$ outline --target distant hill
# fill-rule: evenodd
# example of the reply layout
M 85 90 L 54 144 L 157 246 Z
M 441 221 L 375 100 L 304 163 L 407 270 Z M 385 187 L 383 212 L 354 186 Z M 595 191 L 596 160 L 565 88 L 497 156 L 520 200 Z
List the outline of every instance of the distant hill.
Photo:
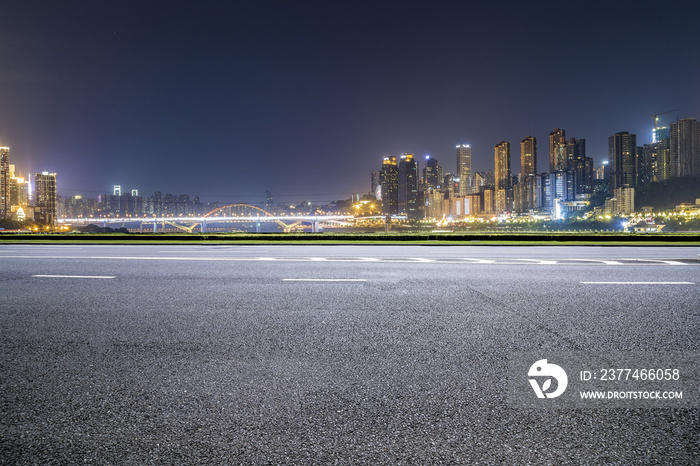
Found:
M 635 188 L 635 207 L 637 211 L 643 206 L 653 206 L 655 211 L 672 209 L 677 205 L 684 203 L 695 203 L 696 199 L 700 198 L 700 177 L 682 177 L 654 183 L 641 187 Z

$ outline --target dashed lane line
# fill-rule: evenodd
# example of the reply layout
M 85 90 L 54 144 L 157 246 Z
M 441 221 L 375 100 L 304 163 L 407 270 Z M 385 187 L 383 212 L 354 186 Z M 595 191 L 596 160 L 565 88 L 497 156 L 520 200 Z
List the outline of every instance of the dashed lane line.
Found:
M 55 275 L 45 274 L 43 275 L 32 275 L 33 278 L 64 278 L 87 279 L 112 279 L 117 277 L 115 276 L 101 276 L 79 275 Z
M 593 282 L 581 281 L 582 284 L 607 285 L 694 285 L 694 282 L 645 282 L 633 281 L 628 282 L 618 281 L 609 281 Z
M 286 278 L 281 281 L 294 282 L 366 282 L 366 279 L 331 279 L 309 278 Z

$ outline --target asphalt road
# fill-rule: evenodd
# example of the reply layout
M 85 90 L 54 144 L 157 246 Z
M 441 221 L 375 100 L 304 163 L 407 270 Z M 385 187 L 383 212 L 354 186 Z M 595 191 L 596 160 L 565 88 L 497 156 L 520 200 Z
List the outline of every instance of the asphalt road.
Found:
M 291 246 L 173 246 L 1 245 L 0 250 L 0 461 L 4 464 L 540 464 L 697 464 L 700 453 L 699 408 L 574 409 L 559 411 L 522 409 L 507 402 L 504 380 L 509 357 L 518 351 L 700 351 L 700 248 L 675 247 Z

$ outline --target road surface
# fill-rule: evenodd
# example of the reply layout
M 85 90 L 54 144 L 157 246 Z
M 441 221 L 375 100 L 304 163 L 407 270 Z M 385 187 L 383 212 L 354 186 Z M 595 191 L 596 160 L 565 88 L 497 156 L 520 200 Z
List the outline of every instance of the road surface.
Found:
M 700 421 L 698 408 L 573 409 L 564 411 L 526 410 L 508 403 L 504 380 L 509 357 L 518 351 L 700 351 L 700 247 L 587 247 L 182 245 L 176 246 L 1 245 L 0 252 L 2 299 L 0 306 L 0 462 L 28 464 L 472 464 L 651 463 L 696 464 L 700 453 Z

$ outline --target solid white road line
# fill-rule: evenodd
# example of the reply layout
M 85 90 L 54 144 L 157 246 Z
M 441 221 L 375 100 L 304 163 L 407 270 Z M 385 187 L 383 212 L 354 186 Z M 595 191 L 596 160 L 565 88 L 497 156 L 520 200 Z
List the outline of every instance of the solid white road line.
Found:
M 575 264 L 588 265 L 620 266 L 627 265 L 664 266 L 688 266 L 693 264 L 680 262 L 676 260 L 635 259 L 623 259 L 630 262 L 624 263 L 615 260 L 585 259 L 504 259 L 452 258 L 411 258 L 389 257 L 380 258 L 364 257 L 326 257 L 290 256 L 284 257 L 262 256 L 226 256 L 222 257 L 205 255 L 193 256 L 172 256 L 168 255 L 154 256 L 88 256 L 72 255 L 12 254 L 18 252 L 10 250 L 4 251 L 0 249 L 0 259 L 58 259 L 63 260 L 70 259 L 93 260 L 186 261 L 247 261 L 270 262 L 363 262 L 396 263 L 477 264 L 510 265 L 521 264 L 570 266 Z
M 599 282 L 583 282 L 582 280 L 581 284 L 595 284 L 626 285 L 693 285 L 696 283 L 690 282 L 623 282 L 619 281 Z
M 573 261 L 578 261 L 592 263 L 601 263 L 607 265 L 623 265 L 621 262 L 613 260 L 593 259 L 582 259 L 574 258 L 572 259 L 568 259 L 566 260 Z
M 365 282 L 368 280 L 364 279 L 305 279 L 289 278 L 285 278 L 287 279 L 282 279 L 282 281 L 296 281 L 317 282 Z
M 108 279 L 117 278 L 114 276 L 98 276 L 76 275 L 32 275 L 32 277 L 39 278 L 68 278 L 91 279 Z
M 689 264 L 687 264 L 682 262 L 671 260 L 649 259 L 632 259 L 635 261 L 641 261 L 671 265 L 678 265 L 685 266 Z

